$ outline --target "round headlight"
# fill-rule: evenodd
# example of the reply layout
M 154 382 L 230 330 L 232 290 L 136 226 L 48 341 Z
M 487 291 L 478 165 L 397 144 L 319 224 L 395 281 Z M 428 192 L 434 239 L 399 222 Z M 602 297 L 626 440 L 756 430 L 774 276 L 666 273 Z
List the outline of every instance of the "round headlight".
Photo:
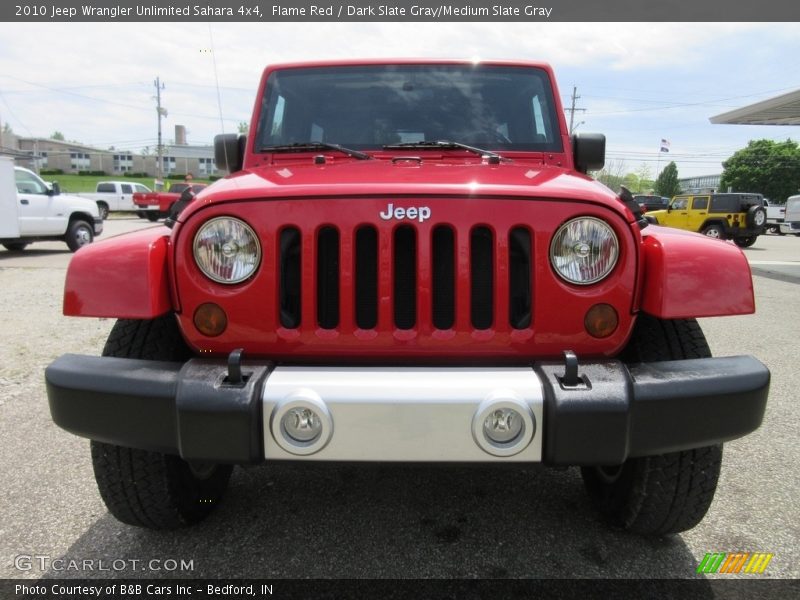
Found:
M 193 250 L 195 261 L 204 274 L 214 281 L 226 284 L 234 284 L 245 280 L 251 276 L 258 267 L 261 257 L 261 246 L 252 228 L 240 220 L 229 217 L 217 217 L 206 222 L 198 231 L 194 240 Z
M 587 285 L 600 281 L 608 275 L 616 264 L 619 253 L 618 239 L 609 225 L 600 219 L 592 217 L 580 217 L 568 221 L 559 228 L 553 238 L 550 249 L 550 260 L 557 274 L 566 281 L 580 285 Z

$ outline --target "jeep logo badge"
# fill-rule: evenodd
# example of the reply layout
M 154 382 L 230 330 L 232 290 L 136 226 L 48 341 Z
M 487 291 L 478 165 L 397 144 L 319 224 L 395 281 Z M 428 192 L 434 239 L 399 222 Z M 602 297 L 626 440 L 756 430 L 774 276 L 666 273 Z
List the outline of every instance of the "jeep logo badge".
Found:
M 401 220 L 406 219 L 413 220 L 417 220 L 421 223 L 431 217 L 431 210 L 428 206 L 416 207 L 414 206 L 406 208 L 400 207 L 394 207 L 393 203 L 389 203 L 385 211 L 378 214 L 382 220 L 389 220 L 394 219 Z

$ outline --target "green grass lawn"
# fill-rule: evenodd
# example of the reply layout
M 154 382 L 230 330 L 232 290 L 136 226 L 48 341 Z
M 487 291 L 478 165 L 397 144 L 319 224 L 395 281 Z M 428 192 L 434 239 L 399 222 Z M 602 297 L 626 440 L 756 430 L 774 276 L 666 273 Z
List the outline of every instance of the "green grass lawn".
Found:
M 95 192 L 97 183 L 101 181 L 120 181 L 143 184 L 152 190 L 154 185 L 154 178 L 148 177 L 100 176 L 88 176 L 69 174 L 60 174 L 56 175 L 43 175 L 42 177 L 45 181 L 52 182 L 58 182 L 62 192 L 69 193 Z M 172 183 L 182 181 L 182 179 L 166 179 L 165 183 L 167 187 Z M 197 178 L 192 181 L 198 183 L 208 183 L 207 180 Z

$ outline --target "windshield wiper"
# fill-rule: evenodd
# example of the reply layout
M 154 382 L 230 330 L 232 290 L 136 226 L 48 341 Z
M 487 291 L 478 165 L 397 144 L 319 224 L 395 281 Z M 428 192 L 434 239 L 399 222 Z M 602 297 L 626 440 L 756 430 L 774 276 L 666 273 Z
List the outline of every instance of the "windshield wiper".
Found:
M 366 160 L 374 158 L 368 154 L 355 150 L 347 148 L 337 144 L 324 142 L 307 142 L 305 143 L 295 143 L 283 145 L 261 146 L 258 151 L 261 152 L 298 152 L 318 150 L 333 150 L 341 152 L 347 155 L 360 160 Z
M 496 160 L 510 160 L 497 153 L 458 142 L 446 140 L 407 142 L 388 145 L 384 145 L 382 149 L 389 150 L 414 149 L 429 149 L 433 148 L 444 149 L 463 149 L 478 154 L 483 157 Z

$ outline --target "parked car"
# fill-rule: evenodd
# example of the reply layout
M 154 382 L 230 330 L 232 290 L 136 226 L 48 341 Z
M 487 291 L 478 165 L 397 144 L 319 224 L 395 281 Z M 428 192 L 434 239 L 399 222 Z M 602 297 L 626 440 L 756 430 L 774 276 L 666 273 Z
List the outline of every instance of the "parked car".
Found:
M 138 183 L 126 181 L 106 181 L 97 183 L 95 193 L 80 193 L 76 195 L 96 201 L 102 217 L 105 220 L 110 212 L 116 211 L 133 211 L 137 208 L 133 201 L 133 193 L 148 193 L 152 190 L 145 185 Z
M 784 219 L 788 227 L 787 233 L 794 233 L 795 235 L 800 236 L 800 195 L 795 195 L 788 198 L 785 207 Z
M 634 195 L 634 199 L 637 203 L 642 208 L 643 212 L 666 209 L 669 203 L 669 198 L 653 195 Z
M 739 247 L 748 247 L 754 244 L 758 236 L 765 232 L 767 215 L 762 194 L 749 193 L 706 193 L 675 196 L 665 210 L 647 212 L 647 219 L 653 223 L 702 233 L 707 236 L 720 239 L 732 239 Z
M 133 198 L 138 217 L 147 219 L 154 222 L 168 216 L 173 205 L 180 199 L 182 194 L 187 188 L 191 188 L 192 193 L 196 194 L 206 188 L 208 184 L 196 183 L 192 184 L 184 182 L 182 183 L 173 183 L 166 192 L 134 193 Z
M 785 204 L 773 204 L 766 199 L 764 200 L 767 213 L 766 232 L 781 235 L 792 234 L 800 236 L 800 196 L 791 196 Z
M 73 252 L 90 243 L 103 232 L 103 222 L 96 204 L 88 199 L 61 193 L 57 183 L 51 184 L 45 182 L 34 172 L 21 167 L 15 167 L 9 157 L 0 157 L 0 243 L 9 251 L 23 251 L 30 243 L 42 241 L 64 241 Z
M 641 534 L 660 535 L 690 529 L 710 507 L 721 467 L 722 445 L 759 427 L 768 401 L 769 370 L 752 356 L 713 358 L 696 318 L 753 313 L 755 307 L 749 263 L 739 247 L 647 223 L 627 190 L 616 194 L 586 174 L 604 165 L 605 136 L 586 133 L 570 136 L 552 69 L 544 63 L 374 59 L 270 66 L 263 73 L 248 137 L 225 133 L 215 138 L 215 163 L 231 173 L 205 190 L 165 223 L 93 246 L 76 254 L 67 271 L 64 313 L 73 316 L 116 318 L 102 357 L 68 354 L 56 359 L 45 371 L 51 413 L 58 426 L 91 440 L 92 462 L 100 495 L 115 518 L 136 526 L 165 530 L 198 522 L 219 505 L 234 465 L 308 461 L 331 463 L 353 461 L 516 464 L 579 466 L 590 498 L 603 518 Z

